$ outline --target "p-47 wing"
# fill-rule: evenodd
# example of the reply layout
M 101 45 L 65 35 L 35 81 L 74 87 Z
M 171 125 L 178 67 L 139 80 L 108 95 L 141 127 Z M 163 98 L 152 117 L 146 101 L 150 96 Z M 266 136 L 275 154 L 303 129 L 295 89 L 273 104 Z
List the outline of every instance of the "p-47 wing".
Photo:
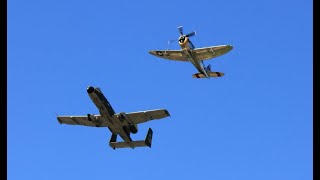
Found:
M 230 51 L 233 47 L 230 45 L 222 45 L 218 46 L 214 46 L 201 48 L 196 48 L 191 50 L 191 53 L 194 55 L 195 59 L 199 61 L 206 60 L 220 56 Z M 182 50 L 151 50 L 153 51 L 149 51 L 149 53 L 158 57 L 166 59 L 181 61 L 183 61 L 187 62 L 189 60 L 188 59 L 184 54 Z
M 220 56 L 230 51 L 233 47 L 230 45 L 222 45 L 218 46 L 214 46 L 201 48 L 197 48 L 193 50 L 195 56 L 197 60 L 206 60 Z
M 172 60 L 183 61 L 188 62 L 188 60 L 185 56 L 181 50 L 151 50 L 153 51 L 149 51 L 149 53 L 155 56 L 166 59 Z
M 85 116 L 58 116 L 57 119 L 58 120 L 60 124 L 79 125 L 89 126 L 96 127 L 108 127 L 107 122 L 103 121 L 101 116 L 99 115 L 91 115 L 89 114 Z M 120 114 L 124 114 L 130 121 L 130 122 L 134 124 L 138 124 L 146 122 L 151 120 L 164 118 L 170 116 L 169 112 L 167 110 L 163 109 L 155 109 L 157 110 L 138 111 L 140 112 L 122 113 L 116 114 L 113 116 L 119 116 Z M 129 125 L 127 121 L 123 121 L 123 125 Z

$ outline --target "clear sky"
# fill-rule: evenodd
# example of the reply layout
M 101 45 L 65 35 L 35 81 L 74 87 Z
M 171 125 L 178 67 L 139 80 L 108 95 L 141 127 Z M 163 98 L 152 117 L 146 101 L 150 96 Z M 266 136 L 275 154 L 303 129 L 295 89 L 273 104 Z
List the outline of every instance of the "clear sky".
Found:
M 106 179 L 152 179 L 156 180 L 171 179 L 256 180 L 311 180 L 313 171 L 313 15 L 312 0 L 270 0 L 266 1 L 246 0 L 232 0 L 216 1 L 210 0 L 182 1 L 164 0 L 160 1 L 48 0 L 8 0 L 8 78 L 7 171 L 9 180 Z M 139 126 L 139 132 L 133 136 L 134 141 L 144 139 L 148 128 L 152 128 L 154 133 L 152 148 L 121 149 L 113 150 L 108 145 L 111 134 L 107 128 L 99 128 L 65 125 L 59 125 L 55 115 L 76 115 L 97 114 L 98 110 L 87 95 L 86 89 L 89 85 L 100 87 L 116 112 L 129 112 L 162 108 L 167 108 L 172 117 L 148 122 Z M 235 48 L 225 55 L 204 62 L 211 65 L 213 71 L 225 72 L 225 77 L 206 79 L 193 79 L 191 75 L 198 71 L 190 63 L 169 61 L 150 55 L 147 51 L 168 48 L 167 40 L 179 38 L 177 27 L 182 24 L 186 34 L 196 29 L 197 35 L 191 39 L 196 47 L 230 44 Z M 178 43 L 170 45 L 170 49 L 179 49 Z

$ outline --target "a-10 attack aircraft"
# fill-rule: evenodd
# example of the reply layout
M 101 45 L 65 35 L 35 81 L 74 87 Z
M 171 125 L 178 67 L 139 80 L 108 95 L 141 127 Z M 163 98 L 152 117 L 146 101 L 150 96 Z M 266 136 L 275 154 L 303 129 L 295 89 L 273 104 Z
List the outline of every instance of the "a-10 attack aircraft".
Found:
M 99 88 L 97 87 L 88 86 L 87 91 L 88 95 L 99 110 L 100 115 L 89 114 L 82 116 L 58 116 L 57 119 L 60 124 L 80 125 L 96 127 L 108 127 L 112 134 L 109 144 L 113 149 L 131 147 L 131 148 L 147 146 L 151 147 L 153 131 L 150 127 L 147 134 L 145 140 L 133 141 L 130 137 L 131 132 L 134 134 L 138 132 L 138 124 L 146 122 L 151 120 L 164 118 L 170 116 L 169 112 L 165 109 L 150 110 L 128 113 L 123 112 L 116 114 L 114 110 Z M 125 142 L 116 142 L 117 136 L 118 134 Z
M 158 57 L 171 60 L 175 60 L 179 61 L 190 62 L 194 65 L 199 72 L 193 75 L 194 78 L 201 78 L 220 77 L 225 74 L 221 72 L 215 72 L 211 71 L 211 65 L 205 66 L 202 60 L 206 60 L 220 56 L 232 50 L 234 48 L 230 45 L 223 45 L 207 47 L 199 48 L 195 48 L 191 41 L 190 41 L 189 37 L 193 36 L 196 34 L 194 31 L 185 35 L 183 32 L 183 27 L 179 25 L 178 29 L 180 33 L 179 39 L 178 39 L 181 50 L 153 50 L 149 51 L 149 53 Z

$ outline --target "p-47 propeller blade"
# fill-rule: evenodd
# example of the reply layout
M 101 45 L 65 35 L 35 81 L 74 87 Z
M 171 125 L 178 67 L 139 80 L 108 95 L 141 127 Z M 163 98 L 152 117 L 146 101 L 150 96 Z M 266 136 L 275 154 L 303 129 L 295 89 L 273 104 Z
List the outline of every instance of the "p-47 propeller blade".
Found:
M 178 29 L 178 30 L 181 36 L 182 34 L 183 36 L 183 26 L 179 26 Z
M 186 37 L 190 37 L 196 35 L 196 32 L 194 31 L 186 35 Z
M 196 32 L 194 31 L 185 35 L 183 33 L 183 26 L 179 26 L 178 29 L 179 32 L 181 36 L 190 37 L 196 35 Z

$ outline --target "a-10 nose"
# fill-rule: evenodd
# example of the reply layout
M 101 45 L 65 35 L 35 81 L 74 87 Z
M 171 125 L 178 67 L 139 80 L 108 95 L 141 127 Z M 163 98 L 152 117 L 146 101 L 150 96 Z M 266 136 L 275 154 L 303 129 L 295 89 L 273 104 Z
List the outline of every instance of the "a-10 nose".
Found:
M 90 95 L 93 91 L 94 93 L 94 90 L 95 88 L 91 86 L 90 85 L 87 89 L 87 91 Z

